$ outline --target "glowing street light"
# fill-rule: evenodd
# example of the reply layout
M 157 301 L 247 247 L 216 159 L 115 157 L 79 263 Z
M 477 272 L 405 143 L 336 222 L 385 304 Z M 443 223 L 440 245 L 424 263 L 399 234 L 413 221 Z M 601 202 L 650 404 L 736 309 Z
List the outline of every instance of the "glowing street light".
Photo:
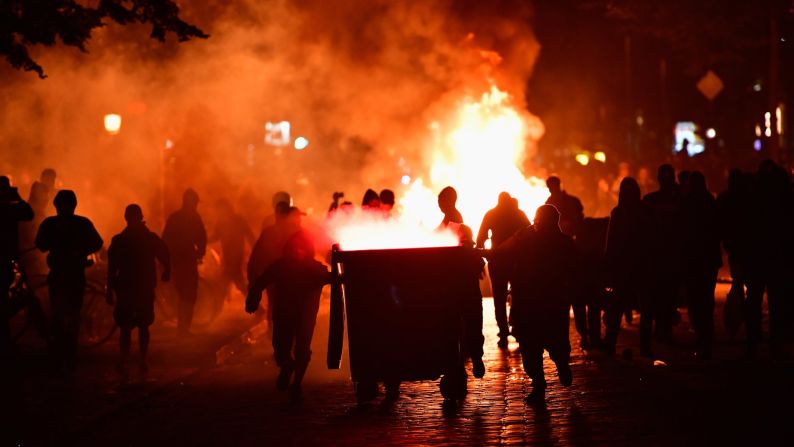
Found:
M 597 151 L 593 156 L 594 159 L 602 163 L 605 163 L 606 159 L 606 156 L 604 152 L 602 151 Z
M 587 166 L 589 164 L 590 158 L 587 153 L 580 153 L 575 156 L 575 160 L 581 165 L 583 166 Z
M 713 128 L 708 128 L 705 133 L 705 134 L 707 138 L 711 139 L 715 138 L 717 134 L 715 129 Z
M 104 127 L 107 132 L 111 135 L 115 135 L 119 133 L 121 127 L 122 121 L 122 117 L 118 114 L 108 114 L 104 116 Z
M 297 150 L 303 150 L 308 146 L 309 142 L 305 137 L 297 137 L 294 142 L 294 148 Z

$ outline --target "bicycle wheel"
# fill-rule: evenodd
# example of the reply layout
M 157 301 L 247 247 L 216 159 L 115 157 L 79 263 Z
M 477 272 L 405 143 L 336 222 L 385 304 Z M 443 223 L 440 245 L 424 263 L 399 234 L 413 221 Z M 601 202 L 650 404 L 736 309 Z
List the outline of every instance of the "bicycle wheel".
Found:
M 115 332 L 117 327 L 113 315 L 113 307 L 109 305 L 105 302 L 105 296 L 104 285 L 98 283 L 90 280 L 86 285 L 86 289 L 84 295 L 84 302 L 81 312 L 81 318 L 79 340 L 80 347 L 95 347 L 101 345 L 109 340 Z

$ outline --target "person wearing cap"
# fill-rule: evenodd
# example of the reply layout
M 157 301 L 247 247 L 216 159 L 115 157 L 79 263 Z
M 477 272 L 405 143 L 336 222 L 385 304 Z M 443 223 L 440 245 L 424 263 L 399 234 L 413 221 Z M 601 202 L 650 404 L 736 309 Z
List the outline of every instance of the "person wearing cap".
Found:
M 80 319 L 80 314 L 85 286 L 85 270 L 90 264 L 87 257 L 102 248 L 103 241 L 91 221 L 87 218 L 75 214 L 78 199 L 72 190 L 60 190 L 53 199 L 57 214 L 43 220 L 39 228 L 35 240 L 36 247 L 41 251 L 47 253 L 49 295 L 52 307 L 53 329 L 53 337 L 61 366 L 68 371 L 73 370 L 76 364 Z
M 198 194 L 192 189 L 188 189 L 183 193 L 183 206 L 168 217 L 162 236 L 169 250 L 172 264 L 173 281 L 178 295 L 178 335 L 183 336 L 189 335 L 192 322 L 194 309 L 198 293 L 198 265 L 205 254 L 207 242 L 207 236 L 204 224 L 197 210 L 199 199 Z
M 560 382 L 564 386 L 570 386 L 573 379 L 571 370 L 568 364 L 570 359 L 569 324 L 569 309 L 571 305 L 571 286 L 574 278 L 577 255 L 577 251 L 572 238 L 560 231 L 560 212 L 553 205 L 543 205 L 537 209 L 534 225 L 520 231 L 494 250 L 493 257 L 498 260 L 511 263 L 515 269 L 511 282 L 513 286 L 513 302 L 511 313 L 513 324 L 513 333 L 518 342 L 525 371 L 532 380 L 533 388 L 526 401 L 531 404 L 542 404 L 545 400 L 546 382 L 543 369 L 543 351 L 547 350 L 552 361 L 556 364 Z
M 123 231 L 112 238 L 108 251 L 108 264 L 107 301 L 109 305 L 115 305 L 114 318 L 120 329 L 120 354 L 119 371 L 124 379 L 127 373 L 126 366 L 130 351 L 132 330 L 138 328 L 138 336 L 141 374 L 145 376 L 148 370 L 146 359 L 150 337 L 149 327 L 154 321 L 155 288 L 157 283 L 157 273 L 156 260 L 162 267 L 162 281 L 168 281 L 170 277 L 170 262 L 168 249 L 164 241 L 156 234 L 148 229 L 143 219 L 143 214 L 139 205 L 131 204 L 126 207 L 124 215 L 127 225 Z

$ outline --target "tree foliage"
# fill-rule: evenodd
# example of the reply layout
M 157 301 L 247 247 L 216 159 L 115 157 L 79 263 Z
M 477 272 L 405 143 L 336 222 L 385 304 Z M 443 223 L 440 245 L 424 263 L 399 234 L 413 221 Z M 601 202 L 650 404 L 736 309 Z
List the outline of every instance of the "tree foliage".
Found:
M 78 0 L 0 0 L 0 53 L 10 65 L 17 69 L 36 72 L 41 78 L 45 78 L 44 69 L 30 56 L 29 49 L 35 45 L 53 46 L 58 42 L 86 51 L 86 43 L 90 40 L 93 30 L 103 26 L 110 22 L 126 25 L 135 23 L 151 25 L 150 37 L 163 42 L 169 33 L 174 34 L 180 42 L 196 38 L 208 38 L 207 34 L 197 27 L 182 20 L 179 16 L 179 8 L 173 0 L 100 0 L 96 7 L 85 6 Z

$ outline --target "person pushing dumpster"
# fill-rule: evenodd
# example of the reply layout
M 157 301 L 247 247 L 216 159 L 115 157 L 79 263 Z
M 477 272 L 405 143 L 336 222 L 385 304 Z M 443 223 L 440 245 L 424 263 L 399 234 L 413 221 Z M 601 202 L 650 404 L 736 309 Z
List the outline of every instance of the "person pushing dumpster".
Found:
M 300 399 L 302 392 L 301 384 L 311 358 L 311 343 L 317 316 L 322 288 L 331 281 L 331 276 L 327 268 L 313 258 L 315 252 L 313 243 L 306 231 L 298 231 L 287 241 L 282 257 L 276 261 L 251 283 L 246 303 L 246 311 L 252 315 L 258 310 L 262 293 L 268 286 L 273 285 L 272 291 L 273 323 L 272 342 L 276 362 L 281 370 L 277 379 L 277 388 L 281 391 L 289 391 L 291 399 L 296 400 Z
M 572 385 L 572 372 L 568 364 L 570 359 L 569 324 L 569 309 L 572 302 L 570 288 L 575 273 L 576 251 L 572 238 L 562 233 L 559 225 L 560 213 L 553 205 L 544 205 L 537 209 L 534 225 L 518 232 L 493 252 L 494 259 L 513 264 L 515 269 L 511 282 L 514 286 L 511 314 L 513 318 L 513 333 L 518 341 L 525 371 L 532 380 L 533 389 L 526 399 L 529 404 L 542 404 L 545 400 L 546 382 L 543 369 L 543 350 L 547 350 L 557 369 L 560 382 L 565 387 Z

